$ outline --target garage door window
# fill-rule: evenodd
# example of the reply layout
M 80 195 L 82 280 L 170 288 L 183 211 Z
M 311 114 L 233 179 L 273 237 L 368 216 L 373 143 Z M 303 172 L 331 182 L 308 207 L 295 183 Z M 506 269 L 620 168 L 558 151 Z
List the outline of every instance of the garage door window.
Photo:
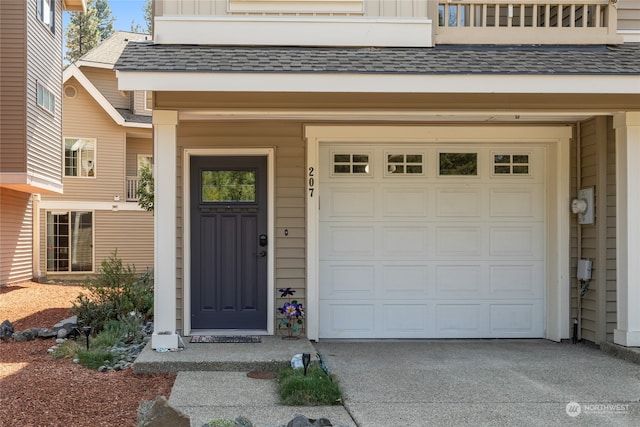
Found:
M 494 175 L 529 175 L 529 154 L 494 154 L 493 158 L 494 160 Z
M 423 154 L 397 154 L 387 153 L 386 156 L 387 165 L 386 169 L 387 175 L 423 175 Z
M 359 154 L 341 153 L 333 153 L 332 156 L 333 162 L 332 175 L 371 175 L 371 169 L 369 164 L 370 154 L 366 153 Z
M 439 155 L 439 176 L 478 176 L 478 157 L 477 153 L 449 153 L 441 152 Z

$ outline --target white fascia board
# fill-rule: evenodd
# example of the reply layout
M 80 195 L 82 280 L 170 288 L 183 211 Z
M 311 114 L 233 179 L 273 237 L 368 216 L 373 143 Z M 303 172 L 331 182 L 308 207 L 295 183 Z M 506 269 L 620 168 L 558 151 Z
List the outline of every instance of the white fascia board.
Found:
M 551 94 L 555 93 L 578 94 L 640 94 L 640 76 L 599 75 L 428 75 L 370 74 L 254 73 L 188 73 L 166 72 L 140 72 L 118 71 L 118 86 L 120 90 L 185 91 L 249 92 L 376 93 L 534 93 Z
M 125 125 L 125 120 L 120 114 L 90 81 L 75 64 L 71 64 L 63 71 L 63 84 L 67 82 L 69 78 L 74 77 L 87 91 L 113 120 L 119 125 Z
M 617 33 L 623 37 L 623 42 L 626 43 L 636 43 L 640 42 L 640 30 L 618 30 Z
M 114 65 L 113 63 L 96 62 L 83 60 L 79 60 L 74 63 L 78 68 L 83 67 L 99 68 L 104 69 L 113 69 Z
M 232 45 L 290 45 L 294 42 L 296 46 L 353 46 L 398 47 L 432 47 L 432 20 L 427 18 L 352 18 L 310 17 L 258 17 L 202 16 L 156 17 L 154 21 L 154 44 Z
M 42 200 L 40 203 L 40 209 L 57 210 L 79 210 L 102 211 L 145 211 L 135 202 L 106 202 L 94 201 L 72 200 Z

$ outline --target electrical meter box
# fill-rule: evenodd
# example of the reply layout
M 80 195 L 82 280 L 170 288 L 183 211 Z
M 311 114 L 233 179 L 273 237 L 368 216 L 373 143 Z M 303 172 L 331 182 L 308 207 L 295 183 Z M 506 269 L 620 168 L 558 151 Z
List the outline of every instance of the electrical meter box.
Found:
M 577 267 L 577 276 L 578 280 L 582 281 L 586 281 L 591 279 L 592 267 L 592 261 L 588 259 L 579 259 Z

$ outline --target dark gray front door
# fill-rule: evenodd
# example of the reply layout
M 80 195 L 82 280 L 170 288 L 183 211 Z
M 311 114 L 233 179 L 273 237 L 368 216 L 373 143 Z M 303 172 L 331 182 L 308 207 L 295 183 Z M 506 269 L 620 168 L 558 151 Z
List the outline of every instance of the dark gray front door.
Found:
M 267 252 L 269 245 L 267 233 L 267 176 L 266 157 L 226 156 L 210 157 L 192 157 L 190 178 L 191 190 L 191 323 L 192 329 L 267 329 Z

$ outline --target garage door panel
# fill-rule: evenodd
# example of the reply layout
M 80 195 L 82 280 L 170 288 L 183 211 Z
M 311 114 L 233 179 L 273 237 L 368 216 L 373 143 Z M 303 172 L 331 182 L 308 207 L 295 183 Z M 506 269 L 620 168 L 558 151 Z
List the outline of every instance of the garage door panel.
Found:
M 491 335 L 497 337 L 503 338 L 518 337 L 538 337 L 544 335 L 544 323 L 542 305 L 542 300 L 527 304 L 490 304 L 491 328 Z
M 423 218 L 428 215 L 429 197 L 429 191 L 425 188 L 397 188 L 397 186 L 382 186 L 382 199 L 383 201 L 382 214 L 384 218 Z
M 372 264 L 337 265 L 329 263 L 324 263 L 321 267 L 321 276 L 327 279 L 321 283 L 321 291 L 323 296 L 327 298 L 340 299 L 350 299 L 373 298 L 375 295 L 375 287 L 376 267 Z
M 483 315 L 482 305 L 476 303 L 460 304 L 462 303 L 436 304 L 436 333 L 438 337 L 456 338 L 457 337 L 479 337 L 484 335 L 481 327 L 487 323 L 482 319 Z
M 480 296 L 483 280 L 482 267 L 479 265 L 460 265 L 459 263 L 455 265 L 438 265 L 436 268 L 436 286 L 438 298 L 449 298 L 460 297 L 467 298 Z
M 328 205 L 322 212 L 327 219 L 344 217 L 357 218 L 374 218 L 374 204 L 375 196 L 373 187 L 361 186 L 353 186 L 345 187 L 333 186 L 326 191 L 329 196 L 327 199 Z
M 381 231 L 382 233 L 382 255 L 385 257 L 419 257 L 427 255 L 428 248 L 427 243 L 428 239 L 428 231 L 427 227 L 421 226 L 411 226 L 395 227 L 383 226 Z
M 449 218 L 454 217 L 466 217 L 470 218 L 474 217 L 479 218 L 482 216 L 482 207 L 484 198 L 482 192 L 482 188 L 472 188 L 458 189 L 438 188 L 436 191 L 437 216 Z
M 453 256 L 482 256 L 482 231 L 480 227 L 445 227 L 441 226 L 436 228 L 436 256 L 442 257 Z
M 543 259 L 543 248 L 541 236 L 544 232 L 544 228 L 542 224 L 530 224 L 532 225 L 508 226 L 492 226 L 489 232 L 490 254 L 493 257 L 503 257 L 527 259 Z
M 375 230 L 373 226 L 337 226 L 328 224 L 321 227 L 321 231 L 326 238 L 329 244 L 324 247 L 323 256 L 329 257 L 342 257 L 346 255 L 353 257 L 372 257 L 375 253 L 375 249 L 374 240 Z
M 431 293 L 429 289 L 430 285 L 429 274 L 429 268 L 425 265 L 394 265 L 384 264 L 382 267 L 382 278 L 381 289 L 382 295 L 385 299 L 413 297 L 422 299 L 427 297 Z
M 349 338 L 372 338 L 376 336 L 375 331 L 375 304 L 366 302 L 350 304 L 345 303 L 325 302 L 320 305 L 321 311 L 326 314 L 320 319 L 319 330 L 320 337 Z
M 517 186 L 506 188 L 492 188 L 489 192 L 490 215 L 492 218 L 519 219 L 523 219 L 541 221 L 544 219 L 544 205 L 538 202 L 542 199 L 544 187 L 541 184 L 536 186 Z
M 384 304 L 380 307 L 382 314 L 379 330 L 382 337 L 397 337 L 402 338 L 420 336 L 428 336 L 428 318 L 429 310 L 427 304 L 402 303 L 404 304 Z
M 490 266 L 490 277 L 489 279 L 491 295 L 497 298 L 528 298 L 526 297 L 542 298 L 545 290 L 539 284 L 544 280 L 541 276 L 542 262 L 526 265 L 494 265 Z

